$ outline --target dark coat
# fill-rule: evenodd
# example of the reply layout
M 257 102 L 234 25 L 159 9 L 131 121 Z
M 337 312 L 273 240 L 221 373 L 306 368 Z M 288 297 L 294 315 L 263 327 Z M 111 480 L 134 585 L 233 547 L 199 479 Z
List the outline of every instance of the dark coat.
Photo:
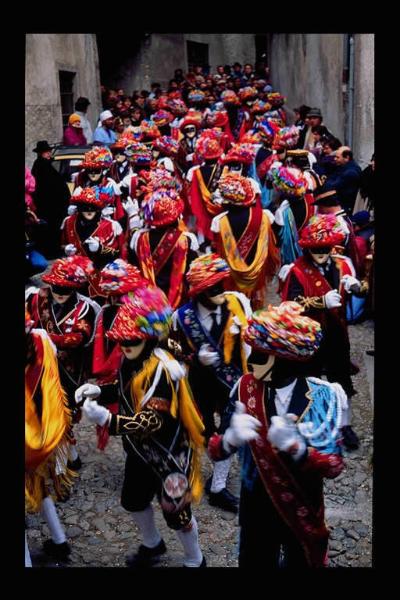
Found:
M 334 173 L 328 177 L 327 184 L 328 182 L 330 188 L 335 189 L 339 194 L 341 206 L 350 213 L 352 213 L 361 181 L 361 168 L 355 161 L 351 160 L 346 164 L 338 166 Z

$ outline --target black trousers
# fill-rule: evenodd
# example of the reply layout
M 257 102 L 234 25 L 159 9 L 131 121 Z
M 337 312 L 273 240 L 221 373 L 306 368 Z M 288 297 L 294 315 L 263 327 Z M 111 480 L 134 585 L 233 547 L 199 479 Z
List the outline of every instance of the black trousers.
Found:
M 125 466 L 125 475 L 122 489 L 121 500 L 121 504 L 124 509 L 130 512 L 136 512 L 144 510 L 149 506 L 156 494 L 160 501 L 162 488 L 162 481 L 151 468 L 138 456 L 131 450 L 128 454 Z M 192 516 L 190 503 L 178 512 L 173 513 L 169 513 L 163 510 L 163 515 L 167 524 L 171 529 L 178 530 L 186 526 L 190 523 Z
M 309 567 L 302 546 L 276 510 L 266 491 L 260 478 L 258 476 L 251 491 L 242 485 L 240 499 L 239 522 L 240 526 L 239 563 L 239 568 L 259 568 L 265 570 L 269 568 L 274 569 L 281 567 L 292 569 L 304 569 Z M 281 545 L 283 552 L 283 557 L 281 557 Z

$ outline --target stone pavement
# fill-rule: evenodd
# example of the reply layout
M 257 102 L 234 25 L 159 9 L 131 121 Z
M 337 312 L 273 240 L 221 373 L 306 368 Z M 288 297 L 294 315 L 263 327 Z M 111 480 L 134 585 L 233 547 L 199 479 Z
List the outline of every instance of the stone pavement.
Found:
M 95 427 L 83 419 L 75 428 L 79 451 L 83 465 L 69 500 L 58 504 L 58 511 L 72 549 L 70 561 L 62 563 L 55 563 L 45 558 L 40 550 L 43 541 L 50 536 L 47 527 L 38 515 L 28 515 L 26 520 L 28 528 L 27 533 L 34 567 L 125 567 L 125 556 L 134 551 L 140 543 L 138 532 L 129 515 L 120 505 L 120 497 L 124 468 L 124 455 L 120 438 L 112 438 L 104 452 L 97 450 L 96 445 Z M 370 384 L 373 385 L 373 365 L 364 352 L 374 347 L 374 325 L 371 321 L 349 327 L 352 350 L 352 359 L 360 368 L 360 373 L 353 378 L 358 394 L 353 397 L 353 426 L 360 438 L 360 448 L 355 452 L 345 453 L 346 467 L 339 477 L 325 482 L 326 521 L 331 530 L 329 553 L 329 567 L 371 567 L 372 511 L 373 402 L 370 396 Z M 210 506 L 205 495 L 198 506 L 194 507 L 194 513 L 198 521 L 200 542 L 209 567 L 236 567 L 239 530 L 237 516 Z M 180 544 L 174 532 L 166 527 L 158 503 L 154 502 L 156 521 L 168 549 L 159 566 L 164 567 L 181 567 L 182 552 Z M 239 494 L 239 461 L 234 457 L 229 486 L 234 493 Z M 202 466 L 204 478 L 209 476 L 211 468 L 208 458 L 204 455 Z

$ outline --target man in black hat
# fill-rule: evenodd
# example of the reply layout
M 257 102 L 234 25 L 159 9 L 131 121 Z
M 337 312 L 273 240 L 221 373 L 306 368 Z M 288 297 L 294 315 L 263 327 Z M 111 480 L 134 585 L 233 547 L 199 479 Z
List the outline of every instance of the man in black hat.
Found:
M 86 114 L 88 107 L 91 104 L 87 97 L 79 97 L 75 104 L 75 114 L 79 115 L 81 119 L 81 127 L 88 144 L 92 144 L 93 140 L 93 135 L 92 128 Z
M 323 116 L 321 110 L 318 108 L 311 108 L 308 112 L 306 116 L 306 120 L 308 127 L 305 135 L 303 148 L 310 151 L 314 148 L 315 140 L 312 132 L 312 128 L 318 125 L 323 125 Z M 331 134 L 327 128 L 327 135 Z
M 51 159 L 52 149 L 46 140 L 38 141 L 37 146 L 33 150 L 38 156 L 32 167 L 32 173 L 36 181 L 36 189 L 33 194 L 37 210 L 37 216 L 47 222 L 46 235 L 40 240 L 38 240 L 38 250 L 50 259 L 61 257 L 60 238 L 60 230 L 61 224 L 67 212 L 70 195 L 69 189 L 67 184 L 57 170 L 52 166 Z

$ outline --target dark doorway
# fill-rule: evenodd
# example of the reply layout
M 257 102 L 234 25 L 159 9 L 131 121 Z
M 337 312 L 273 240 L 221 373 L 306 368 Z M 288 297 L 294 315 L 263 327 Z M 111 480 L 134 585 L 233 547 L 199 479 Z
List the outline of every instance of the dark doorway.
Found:
M 73 113 L 74 109 L 74 80 L 76 73 L 69 71 L 61 71 L 60 69 L 59 73 L 60 95 L 62 113 L 63 125 L 64 129 L 68 124 L 68 120 L 69 116 Z
M 187 41 L 187 48 L 188 66 L 189 70 L 196 66 L 201 66 L 204 68 L 208 68 L 209 52 L 209 46 L 208 44 L 190 41 Z
M 117 32 L 96 33 L 97 44 L 98 48 L 100 76 L 101 84 L 107 87 L 119 87 L 119 82 L 126 77 L 127 72 L 127 68 L 126 64 L 139 53 L 143 42 L 150 38 L 150 34 L 143 33 L 137 33 L 133 36 L 128 35 L 124 36 Z M 130 94 L 130 89 L 126 91 Z

